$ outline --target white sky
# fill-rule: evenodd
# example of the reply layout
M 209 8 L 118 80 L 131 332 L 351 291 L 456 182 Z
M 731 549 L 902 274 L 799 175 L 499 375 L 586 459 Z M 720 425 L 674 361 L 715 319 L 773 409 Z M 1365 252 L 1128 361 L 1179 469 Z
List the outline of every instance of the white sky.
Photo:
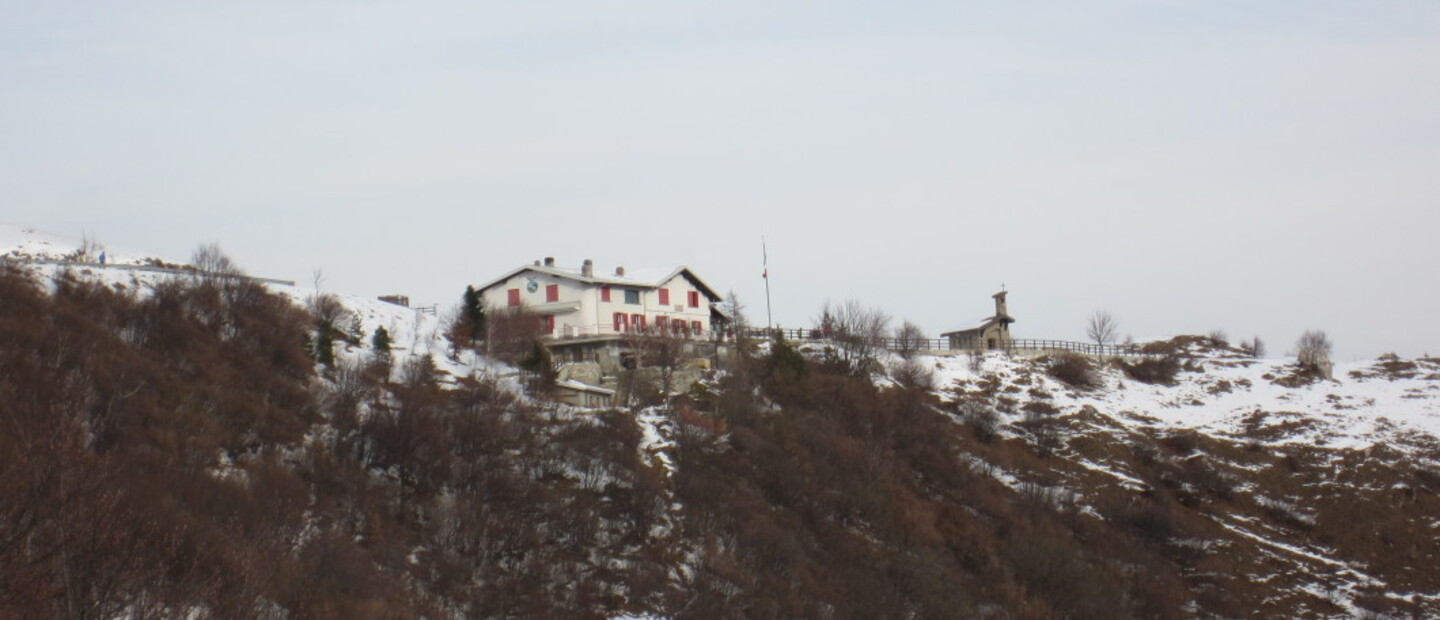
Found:
M 202 242 L 216 241 L 253 274 L 306 281 L 321 268 L 332 290 L 357 294 L 409 293 L 417 302 L 453 306 L 464 287 L 545 255 L 571 266 L 592 257 L 599 268 L 688 265 L 719 290 L 734 289 L 763 324 L 760 238 L 768 238 L 776 322 L 806 326 L 824 301 L 853 297 L 934 332 L 973 326 L 991 311 L 989 295 L 1006 283 L 1017 337 L 1083 339 L 1086 316 L 1104 307 L 1137 339 L 1224 329 L 1235 339 L 1259 334 L 1278 356 L 1308 327 L 1327 330 L 1342 360 L 1383 353 L 1440 354 L 1440 289 L 1433 274 L 1440 207 L 1440 4 L 1432 0 L 1367 2 L 1186 0 L 1065 2 L 487 2 L 44 2 L 0 0 L 0 220 L 181 258 Z

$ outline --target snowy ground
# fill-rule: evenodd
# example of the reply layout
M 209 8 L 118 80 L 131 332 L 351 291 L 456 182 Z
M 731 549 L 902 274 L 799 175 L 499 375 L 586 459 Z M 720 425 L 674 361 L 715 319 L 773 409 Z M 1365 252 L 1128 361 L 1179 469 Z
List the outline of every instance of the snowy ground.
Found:
M 1192 346 L 1183 351 L 1193 369 L 1180 372 L 1174 385 L 1150 385 L 1130 378 L 1117 368 L 1106 366 L 1100 370 L 1101 386 L 1091 390 L 1077 390 L 1049 376 L 1037 360 L 994 353 L 977 356 L 918 356 L 917 363 L 933 371 L 936 391 L 943 398 L 981 391 L 988 382 L 1006 387 L 1001 396 L 1022 403 L 1041 402 L 1053 406 L 1061 417 L 1074 416 L 1118 429 L 1196 430 L 1207 435 L 1274 445 L 1300 444 L 1343 450 L 1363 450 L 1382 444 L 1399 451 L 1435 451 L 1440 442 L 1440 360 L 1378 360 L 1335 365 L 1334 378 L 1291 387 L 1278 382 L 1293 373 L 1294 359 L 1249 359 L 1236 352 Z M 447 379 L 478 374 L 499 378 L 512 389 L 520 392 L 514 369 L 469 352 L 453 353 L 443 334 L 448 312 L 423 312 L 374 299 L 337 295 L 358 321 L 361 345 L 345 345 L 337 353 L 342 362 L 368 356 L 369 336 L 381 326 L 391 335 L 394 360 L 429 356 Z M 119 248 L 104 248 L 82 241 L 0 223 L 0 258 L 17 259 L 44 278 L 64 271 L 117 288 L 143 292 L 164 279 L 192 276 L 136 270 L 132 267 L 181 263 Z M 1219 525 L 1274 552 L 1301 561 L 1343 569 L 1353 587 L 1375 582 L 1361 567 L 1338 561 L 1327 549 L 1278 540 L 1259 525 L 1236 517 Z M 645 410 L 635 419 L 641 430 L 641 458 L 671 478 L 677 475 L 672 459 L 674 422 L 657 410 Z M 1144 483 L 1110 463 L 1075 460 L 1084 469 L 1107 475 L 1123 486 L 1138 490 Z M 270 283 L 266 288 L 303 306 L 323 290 Z M 972 457 L 970 464 L 1014 489 L 1023 483 L 1018 476 Z M 672 502 L 668 516 L 653 535 L 661 539 L 672 535 L 683 508 Z M 1017 409 L 1001 421 L 1002 433 L 1011 433 L 1021 415 Z M 687 581 L 683 565 L 676 583 Z M 99 265 L 99 251 L 106 253 L 106 265 Z
M 967 356 L 924 358 L 934 368 L 937 389 L 973 390 L 981 377 L 996 376 L 1008 384 L 1026 375 L 1063 414 L 1077 412 L 1089 405 L 1121 424 L 1198 430 L 1211 435 L 1240 438 L 1270 427 L 1284 427 L 1265 442 L 1274 445 L 1297 443 L 1343 449 L 1364 449 L 1385 441 L 1392 447 L 1416 446 L 1435 447 L 1440 436 L 1440 360 L 1398 360 L 1416 365 L 1407 377 L 1384 372 L 1382 360 L 1336 364 L 1333 380 L 1322 380 L 1298 387 L 1282 386 L 1275 381 L 1294 372 L 1294 359 L 1248 359 L 1238 354 L 1191 351 L 1194 360 L 1204 368 L 1202 372 L 1181 371 L 1174 386 L 1145 384 L 1130 378 L 1114 367 L 1101 370 L 1103 387 L 1087 391 L 1074 389 L 1039 371 L 1034 360 L 993 353 L 984 356 L 976 370 Z
M 87 240 L 49 234 L 32 229 L 0 223 L 0 257 L 12 260 L 43 277 L 52 277 L 64 271 L 118 289 L 137 291 L 142 295 L 157 283 L 170 279 L 193 277 L 187 274 L 139 270 L 133 267 L 160 265 L 183 266 L 186 262 L 119 248 L 108 248 Z M 469 352 L 452 353 L 445 335 L 446 311 L 428 312 L 396 305 L 370 298 L 337 294 L 339 301 L 360 321 L 355 327 L 361 336 L 361 346 L 343 345 L 337 347 L 337 357 L 342 361 L 362 357 L 376 328 L 383 326 L 392 339 L 392 355 L 397 362 L 415 356 L 430 356 L 442 374 L 442 380 L 477 373 L 500 377 L 515 374 L 512 368 Z M 303 307 L 318 294 L 333 293 L 308 287 L 265 282 L 267 289 Z M 105 263 L 100 263 L 100 252 L 105 252 Z M 353 325 L 338 326 L 348 332 Z

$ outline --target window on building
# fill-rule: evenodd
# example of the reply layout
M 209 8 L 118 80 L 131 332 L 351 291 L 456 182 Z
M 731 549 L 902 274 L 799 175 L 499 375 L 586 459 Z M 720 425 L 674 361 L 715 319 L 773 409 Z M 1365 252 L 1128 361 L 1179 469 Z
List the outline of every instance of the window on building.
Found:
M 691 321 L 691 330 L 693 334 L 698 335 L 703 334 L 703 325 L 701 321 Z
M 668 318 L 664 316 L 659 316 L 661 317 L 657 317 L 655 322 L 657 330 L 662 334 L 667 332 L 669 325 Z
M 611 290 L 609 285 L 600 287 L 600 297 L 602 302 L 611 302 Z
M 631 331 L 640 332 L 644 332 L 646 329 L 646 325 L 645 316 L 642 314 L 632 314 L 631 316 L 630 327 Z
M 515 288 L 507 290 L 507 304 L 512 307 L 521 305 L 520 289 Z
M 625 296 L 625 304 L 640 305 L 640 294 L 639 290 L 629 289 L 624 290 Z
M 659 301 L 660 306 L 666 306 L 670 304 L 669 295 L 669 290 L 664 288 L 658 289 Z
M 627 315 L 622 312 L 617 312 L 613 314 L 613 322 L 614 332 L 621 333 L 628 331 L 628 326 Z
M 697 291 L 689 291 L 687 295 L 688 297 L 688 303 L 689 307 L 694 308 L 698 308 L 700 305 L 700 293 Z
M 545 333 L 550 334 L 554 333 L 556 324 L 554 315 L 543 315 L 542 318 Z
M 550 303 L 559 302 L 559 288 L 557 284 L 551 284 L 546 286 L 546 302 Z

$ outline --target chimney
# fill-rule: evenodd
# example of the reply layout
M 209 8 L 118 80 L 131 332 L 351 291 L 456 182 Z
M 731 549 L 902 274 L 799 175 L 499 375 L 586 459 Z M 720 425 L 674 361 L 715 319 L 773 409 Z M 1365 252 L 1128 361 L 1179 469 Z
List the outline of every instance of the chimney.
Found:
M 593 261 L 590 259 L 585 259 L 582 264 L 581 273 L 582 277 L 593 277 Z
M 625 268 L 622 266 L 617 266 L 615 270 L 615 275 L 619 277 L 625 277 Z
M 538 259 L 534 261 L 533 265 L 539 267 L 537 266 L 541 266 L 542 262 Z
M 545 257 L 544 262 L 544 267 L 555 267 L 555 261 L 554 257 Z

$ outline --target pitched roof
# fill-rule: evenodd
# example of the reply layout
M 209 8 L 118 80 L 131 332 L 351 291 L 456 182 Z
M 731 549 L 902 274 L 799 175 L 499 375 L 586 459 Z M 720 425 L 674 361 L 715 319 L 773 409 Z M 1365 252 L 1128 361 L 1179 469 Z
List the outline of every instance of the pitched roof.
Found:
M 477 288 L 480 292 L 489 289 L 519 274 L 529 271 L 575 281 L 601 285 L 613 285 L 637 288 L 657 288 L 677 276 L 684 276 L 712 300 L 717 300 L 721 297 L 688 267 L 681 266 L 670 269 L 649 269 L 627 270 L 625 275 L 584 276 L 579 269 L 531 264 L 515 268 Z
M 961 336 L 971 332 L 978 334 L 986 328 L 998 323 L 1002 325 L 1017 322 L 1007 315 L 997 315 L 987 318 L 977 327 L 961 329 L 940 334 L 942 338 L 954 335 Z

